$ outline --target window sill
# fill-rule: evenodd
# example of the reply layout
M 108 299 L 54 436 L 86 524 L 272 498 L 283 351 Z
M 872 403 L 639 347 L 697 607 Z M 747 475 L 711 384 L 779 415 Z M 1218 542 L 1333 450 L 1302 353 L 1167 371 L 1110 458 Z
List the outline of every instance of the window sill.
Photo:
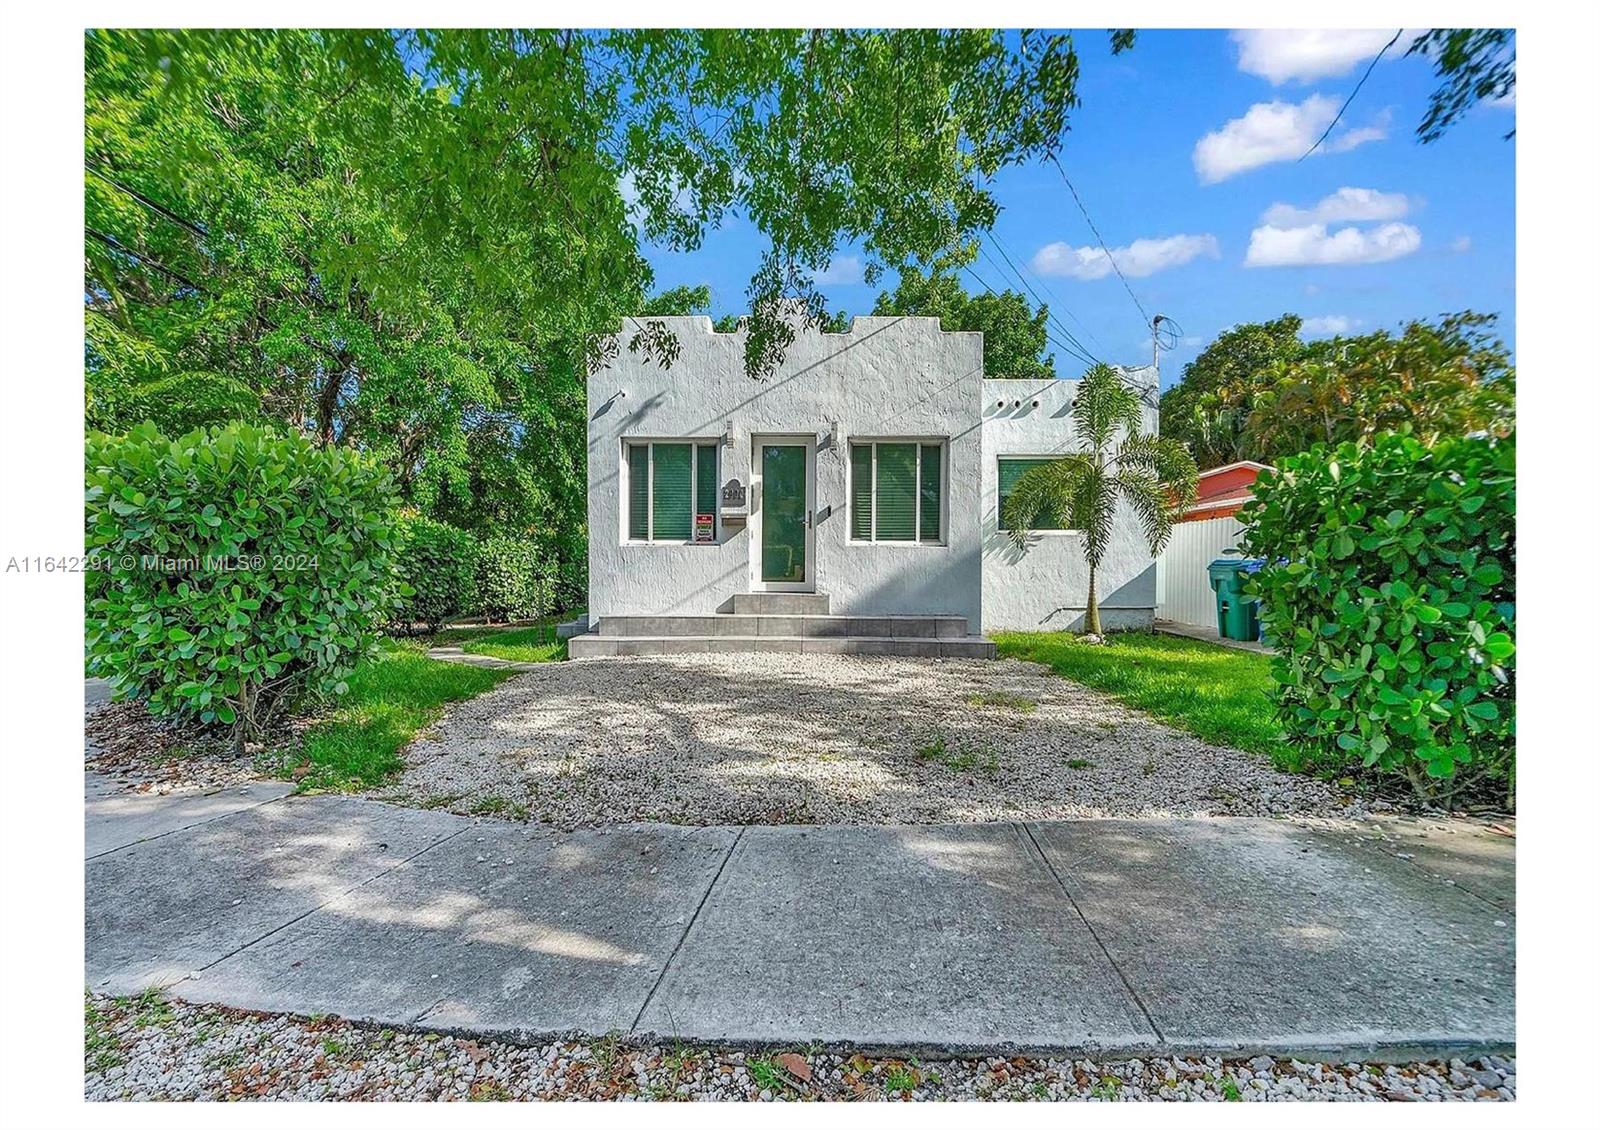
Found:
M 901 548 L 947 548 L 949 543 L 942 541 L 935 542 L 919 541 L 875 540 L 849 539 L 847 544 L 853 547 L 876 547 L 874 546 Z

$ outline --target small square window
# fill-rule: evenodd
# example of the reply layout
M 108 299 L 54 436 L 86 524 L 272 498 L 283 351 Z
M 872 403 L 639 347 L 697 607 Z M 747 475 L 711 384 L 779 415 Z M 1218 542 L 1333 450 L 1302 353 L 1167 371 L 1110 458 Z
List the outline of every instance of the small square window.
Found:
M 715 542 L 718 445 L 685 441 L 631 441 L 625 444 L 625 464 L 627 471 L 627 540 L 678 543 Z
M 998 489 L 999 501 L 998 530 L 1010 530 L 1007 518 L 1007 502 L 1016 483 L 1027 471 L 1057 462 L 1056 457 L 999 457 L 998 462 Z M 1064 530 L 1070 528 L 1053 521 L 1049 516 L 1041 515 L 1033 525 L 1033 530 Z
M 914 440 L 884 440 L 851 444 L 850 539 L 858 541 L 941 544 L 944 536 L 943 500 L 945 464 L 945 443 Z

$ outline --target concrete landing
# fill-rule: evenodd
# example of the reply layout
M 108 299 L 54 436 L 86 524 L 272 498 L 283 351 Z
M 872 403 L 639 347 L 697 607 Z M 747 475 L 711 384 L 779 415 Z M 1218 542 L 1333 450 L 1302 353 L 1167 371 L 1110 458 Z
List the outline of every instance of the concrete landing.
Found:
M 1273 649 L 1257 640 L 1242 641 L 1222 637 L 1215 628 L 1187 624 L 1169 620 L 1155 619 L 1153 626 L 1154 630 L 1159 633 L 1178 636 L 1240 650 L 1249 651 L 1261 654 L 1273 654 Z
M 941 637 L 738 635 L 609 636 L 598 633 L 589 633 L 569 638 L 569 658 L 578 659 L 630 656 L 754 652 L 875 655 L 929 658 L 958 658 L 991 659 L 996 656 L 996 644 L 982 636 Z
M 760 652 L 876 655 L 934 658 L 995 658 L 997 645 L 980 634 L 971 633 L 967 618 L 957 615 L 860 615 L 832 612 L 830 598 L 824 593 L 737 593 L 714 615 L 605 615 L 589 631 L 569 637 L 568 654 L 573 659 L 622 656 Z
M 160 985 L 181 997 L 276 1011 L 338 1014 L 382 1023 L 513 1035 L 617 1032 L 757 1044 L 827 1043 L 921 1051 L 1003 1047 L 1098 1054 L 1251 1050 L 1340 1057 L 1504 1049 L 1515 1044 L 1514 993 L 1513 843 L 1416 824 L 1379 838 L 1368 825 L 1329 829 L 1268 820 L 1102 821 L 911 826 L 698 828 L 640 825 L 573 833 L 334 797 L 287 797 L 198 822 L 183 814 L 157 839 L 134 835 L 154 815 L 103 816 L 102 842 L 125 844 L 86 860 L 86 984 L 120 994 Z
M 429 648 L 426 653 L 428 658 L 442 661 L 492 669 L 503 669 L 519 671 L 535 670 L 540 665 L 533 663 L 504 659 L 496 657 L 465 652 L 462 648 L 450 646 L 439 646 Z

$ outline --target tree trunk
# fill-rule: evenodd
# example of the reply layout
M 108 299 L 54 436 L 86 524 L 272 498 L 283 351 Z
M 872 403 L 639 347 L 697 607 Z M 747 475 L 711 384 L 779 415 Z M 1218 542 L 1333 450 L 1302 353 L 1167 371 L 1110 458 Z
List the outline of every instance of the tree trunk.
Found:
M 1096 572 L 1095 566 L 1091 564 L 1088 571 L 1088 591 L 1085 622 L 1085 633 L 1098 636 L 1102 634 L 1097 593 Z
M 245 755 L 248 732 L 255 707 L 252 691 L 252 684 L 246 680 L 241 686 L 239 702 L 232 734 L 232 753 L 235 758 L 241 758 Z
M 316 430 L 318 443 L 325 447 L 332 447 L 336 440 L 335 426 L 339 403 L 343 393 L 348 375 L 350 362 L 341 356 L 337 366 L 326 371 L 324 384 L 318 395 L 316 406 Z

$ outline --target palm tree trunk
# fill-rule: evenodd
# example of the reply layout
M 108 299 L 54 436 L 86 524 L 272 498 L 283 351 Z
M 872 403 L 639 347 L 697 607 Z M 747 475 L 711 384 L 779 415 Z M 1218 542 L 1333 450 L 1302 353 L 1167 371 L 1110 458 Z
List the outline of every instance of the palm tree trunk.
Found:
M 1102 634 L 1097 594 L 1096 569 L 1091 563 L 1088 570 L 1088 590 L 1085 623 L 1085 629 L 1086 633 L 1098 636 Z

